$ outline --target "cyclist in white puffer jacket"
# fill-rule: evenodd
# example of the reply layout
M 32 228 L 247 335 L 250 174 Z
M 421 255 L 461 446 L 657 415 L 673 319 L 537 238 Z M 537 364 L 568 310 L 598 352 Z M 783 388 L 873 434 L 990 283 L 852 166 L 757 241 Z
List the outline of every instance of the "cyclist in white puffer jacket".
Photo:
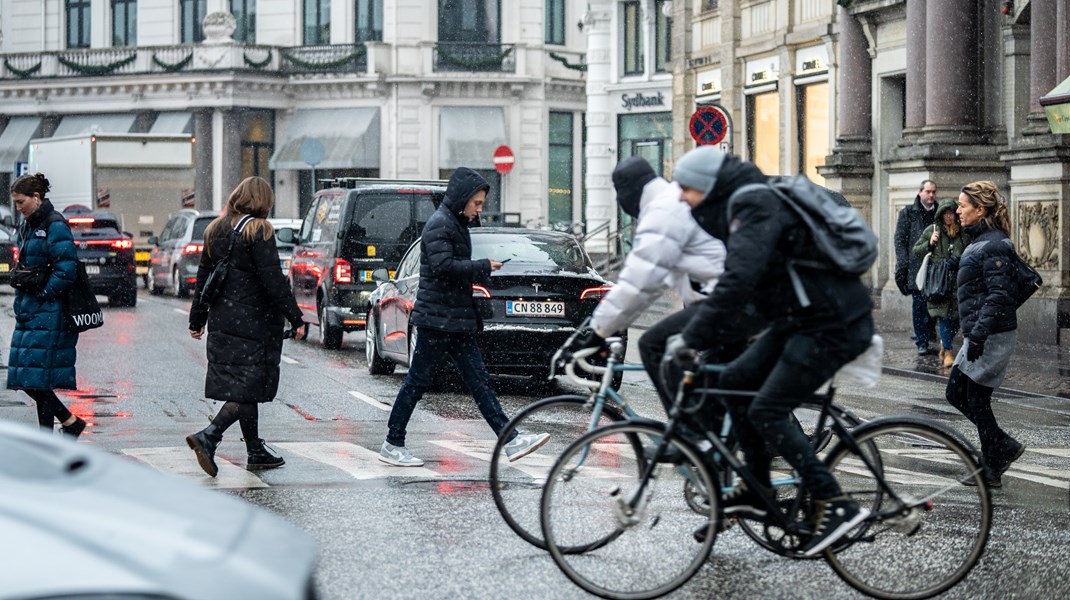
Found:
M 662 320 L 647 330 L 639 340 L 639 351 L 645 368 L 667 408 L 671 405 L 672 391 L 660 381 L 659 368 L 667 337 L 680 331 L 689 321 L 693 311 L 688 308 L 712 290 L 724 269 L 726 250 L 724 243 L 705 232 L 691 217 L 689 206 L 680 201 L 681 190 L 678 185 L 657 176 L 647 161 L 639 156 L 620 161 L 612 174 L 618 203 L 626 214 L 638 219 L 633 248 L 626 258 L 616 283 L 595 310 L 588 330 L 577 337 L 572 349 L 601 346 L 605 338 L 624 330 L 668 288 L 675 288 L 686 308 Z

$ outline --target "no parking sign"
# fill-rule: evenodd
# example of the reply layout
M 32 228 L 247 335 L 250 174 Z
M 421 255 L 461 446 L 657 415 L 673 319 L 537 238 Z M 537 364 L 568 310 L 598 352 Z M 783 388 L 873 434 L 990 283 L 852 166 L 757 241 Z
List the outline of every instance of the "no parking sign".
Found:
M 698 108 L 691 117 L 689 124 L 689 132 L 698 145 L 718 145 L 725 141 L 730 131 L 730 122 L 728 114 L 722 107 L 714 105 L 705 105 Z

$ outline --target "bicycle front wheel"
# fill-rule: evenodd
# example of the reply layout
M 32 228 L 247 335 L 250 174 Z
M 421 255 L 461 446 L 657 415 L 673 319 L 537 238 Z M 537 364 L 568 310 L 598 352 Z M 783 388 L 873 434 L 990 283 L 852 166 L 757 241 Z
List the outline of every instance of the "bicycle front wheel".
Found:
M 848 439 L 838 445 L 827 459 L 830 469 L 844 490 L 872 513 L 868 521 L 841 544 L 834 545 L 824 556 L 834 571 L 853 587 L 870 596 L 887 599 L 916 599 L 932 597 L 951 588 L 965 577 L 983 554 L 991 526 L 992 509 L 989 491 L 972 451 L 940 427 L 918 418 L 897 418 L 872 422 L 853 431 L 854 445 Z
M 618 409 L 604 404 L 599 420 L 592 424 L 593 416 L 592 406 L 587 397 L 576 395 L 562 395 L 543 399 L 521 410 L 506 424 L 491 454 L 489 482 L 493 500 L 504 520 L 513 531 L 528 543 L 545 550 L 539 517 L 542 488 L 548 472 L 557 458 L 571 443 L 593 428 L 624 420 Z M 516 430 L 549 433 L 551 437 L 547 443 L 535 453 L 515 462 L 510 462 L 504 450 L 507 438 Z
M 647 423 L 623 422 L 592 431 L 569 446 L 553 466 L 543 491 L 541 510 L 543 535 L 554 561 L 571 580 L 590 593 L 613 599 L 643 599 L 661 596 L 685 584 L 705 563 L 716 535 L 718 488 L 702 458 L 692 445 L 676 437 L 668 441 L 670 450 L 677 449 L 684 458 L 680 465 L 644 462 L 641 448 L 637 451 L 631 439 L 657 439 L 664 436 L 664 429 Z M 696 489 L 711 490 L 703 514 L 693 511 L 680 491 L 686 478 L 693 478 Z M 596 539 L 603 543 L 580 554 L 564 552 Z M 704 542 L 697 542 L 692 535 L 697 528 L 704 532 Z

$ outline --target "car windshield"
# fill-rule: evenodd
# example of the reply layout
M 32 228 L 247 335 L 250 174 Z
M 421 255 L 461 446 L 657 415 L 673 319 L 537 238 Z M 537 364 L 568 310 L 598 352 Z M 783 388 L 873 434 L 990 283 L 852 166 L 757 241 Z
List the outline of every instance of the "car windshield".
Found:
M 537 234 L 527 234 L 494 233 L 472 235 L 472 255 L 475 259 L 491 257 L 499 261 L 507 259 L 517 263 L 552 265 L 575 272 L 585 271 L 588 265 L 585 255 L 575 239 L 565 236 L 556 236 Z
M 0 226 L 0 242 L 12 242 L 13 238 L 12 232 Z
M 215 217 L 201 217 L 196 219 L 193 228 L 191 240 L 204 240 L 204 232 L 208 225 L 213 221 Z

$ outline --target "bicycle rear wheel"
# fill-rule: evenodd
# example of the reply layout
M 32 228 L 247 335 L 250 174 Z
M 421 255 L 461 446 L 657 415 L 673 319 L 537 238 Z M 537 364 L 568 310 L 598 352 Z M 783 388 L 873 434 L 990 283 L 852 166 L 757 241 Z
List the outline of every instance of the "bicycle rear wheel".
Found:
M 851 586 L 870 596 L 887 599 L 916 599 L 932 597 L 951 588 L 966 576 L 983 553 L 991 526 L 992 507 L 989 491 L 971 449 L 957 441 L 952 433 L 925 419 L 896 417 L 874 421 L 851 432 L 856 445 L 842 442 L 829 455 L 828 465 L 844 491 L 873 513 L 868 521 L 850 536 L 847 543 L 836 546 L 823 554 L 833 570 Z M 875 472 L 879 473 L 891 491 L 882 487 Z M 866 465 L 876 465 L 876 471 Z
M 544 488 L 541 507 L 543 534 L 552 557 L 568 578 L 590 593 L 613 599 L 645 599 L 664 595 L 686 583 L 704 565 L 716 536 L 717 493 L 710 495 L 704 515 L 692 511 L 680 490 L 686 478 L 693 477 L 698 489 L 717 490 L 714 480 L 697 450 L 681 439 L 669 440 L 670 449 L 677 449 L 685 459 L 680 465 L 647 462 L 643 474 L 637 474 L 636 465 L 645 463 L 630 440 L 664 436 L 662 427 L 632 421 L 614 424 L 591 432 L 571 444 L 554 465 Z M 601 546 L 582 553 L 569 554 L 562 549 L 577 548 L 591 540 L 607 540 Z M 698 528 L 705 529 L 705 541 L 697 543 L 691 534 Z
M 571 443 L 592 429 L 592 408 L 587 397 L 576 395 L 563 395 L 543 399 L 521 410 L 510 420 L 502 431 L 491 455 L 489 482 L 493 500 L 504 520 L 513 531 L 528 543 L 545 550 L 539 515 L 543 483 L 553 463 Z M 513 431 L 548 432 L 551 436 L 549 441 L 535 453 L 515 462 L 510 462 L 504 450 L 505 443 Z M 604 404 L 601 416 L 595 427 L 625 420 L 619 410 Z

